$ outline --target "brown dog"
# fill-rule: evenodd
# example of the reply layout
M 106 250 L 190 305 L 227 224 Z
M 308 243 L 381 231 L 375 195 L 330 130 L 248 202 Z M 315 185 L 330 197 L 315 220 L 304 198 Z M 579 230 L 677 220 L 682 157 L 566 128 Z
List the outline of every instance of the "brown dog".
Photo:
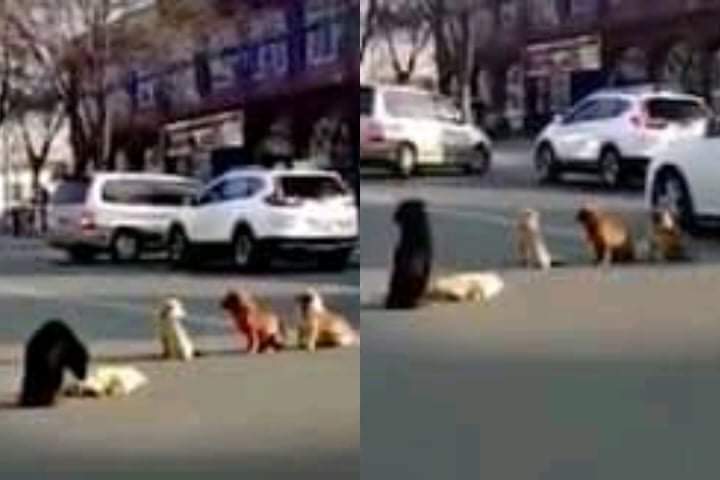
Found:
M 326 308 L 322 298 L 318 292 L 313 289 L 309 289 L 297 297 L 301 319 L 299 330 L 299 346 L 313 352 L 317 347 L 336 347 L 356 345 L 360 345 L 360 339 L 358 334 L 351 326 L 346 318 Z
M 635 250 L 630 229 L 622 218 L 614 214 L 603 211 L 593 206 L 585 206 L 577 213 L 577 221 L 583 225 L 589 247 L 593 250 L 597 264 L 609 265 L 613 262 L 629 262 L 635 260 Z
M 675 261 L 688 259 L 682 232 L 673 215 L 668 209 L 660 209 L 651 213 L 650 254 L 650 260 L 656 260 Z
M 230 290 L 221 301 L 221 308 L 230 315 L 237 329 L 247 340 L 247 353 L 263 353 L 269 348 L 276 350 L 284 349 L 284 328 L 279 318 L 267 304 L 257 300 L 247 292 L 240 290 Z

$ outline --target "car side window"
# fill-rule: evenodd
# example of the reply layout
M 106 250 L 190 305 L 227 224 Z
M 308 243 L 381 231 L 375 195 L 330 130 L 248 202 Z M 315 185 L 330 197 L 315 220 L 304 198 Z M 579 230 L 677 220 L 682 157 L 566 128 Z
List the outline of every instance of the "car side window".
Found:
M 224 181 L 211 187 L 203 192 L 198 201 L 198 205 L 206 205 L 216 203 L 223 201 L 222 192 L 226 182 Z
M 571 124 L 588 121 L 595 119 L 599 107 L 601 102 L 597 100 L 590 100 L 578 106 L 565 120 L 564 124 Z

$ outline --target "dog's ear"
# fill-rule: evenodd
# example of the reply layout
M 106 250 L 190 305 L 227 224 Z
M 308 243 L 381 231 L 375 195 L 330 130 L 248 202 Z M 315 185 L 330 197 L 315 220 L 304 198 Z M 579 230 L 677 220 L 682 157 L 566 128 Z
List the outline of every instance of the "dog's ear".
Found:
M 236 309 L 239 303 L 239 297 L 236 291 L 228 290 L 221 301 L 220 304 L 222 308 L 227 310 Z

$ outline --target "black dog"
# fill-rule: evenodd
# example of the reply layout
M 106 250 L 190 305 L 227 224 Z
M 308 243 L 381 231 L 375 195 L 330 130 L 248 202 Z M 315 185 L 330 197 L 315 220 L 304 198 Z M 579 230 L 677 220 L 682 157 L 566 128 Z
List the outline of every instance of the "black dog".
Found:
M 430 227 L 423 200 L 414 199 L 402 202 L 395 211 L 394 220 L 400 230 L 400 238 L 394 254 L 394 262 L 388 295 L 386 299 L 386 309 L 411 309 L 417 307 L 427 288 L 431 271 L 432 259 L 432 243 Z
M 68 367 L 78 379 L 84 380 L 87 374 L 87 368 L 89 357 L 87 349 L 78 339 L 70 328 L 61 320 L 53 319 L 44 324 L 41 328 L 34 333 L 26 345 L 25 356 L 25 368 L 19 404 L 24 407 L 40 407 L 53 405 L 62 383 L 64 370 Z

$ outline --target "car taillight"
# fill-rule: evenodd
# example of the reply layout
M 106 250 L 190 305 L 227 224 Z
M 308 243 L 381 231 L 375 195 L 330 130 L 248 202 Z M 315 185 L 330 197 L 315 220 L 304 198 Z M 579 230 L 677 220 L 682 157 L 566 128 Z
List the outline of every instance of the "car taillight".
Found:
M 385 133 L 383 127 L 379 124 L 375 122 L 370 122 L 367 126 L 367 132 L 366 137 L 368 141 L 373 142 L 381 142 L 385 141 Z
M 81 215 L 79 224 L 82 231 L 90 231 L 95 230 L 97 226 L 96 223 L 96 219 L 94 213 L 89 211 L 84 211 Z
M 271 206 L 278 207 L 288 207 L 299 206 L 301 203 L 300 199 L 294 198 L 289 198 L 276 191 L 268 196 L 264 198 L 265 203 Z

